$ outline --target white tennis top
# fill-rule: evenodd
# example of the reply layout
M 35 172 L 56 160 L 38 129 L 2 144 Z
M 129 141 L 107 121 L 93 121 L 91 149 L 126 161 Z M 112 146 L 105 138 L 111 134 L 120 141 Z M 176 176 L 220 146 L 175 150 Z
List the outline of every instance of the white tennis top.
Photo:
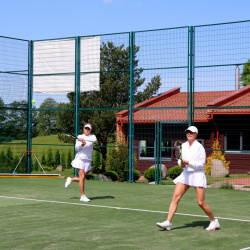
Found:
M 82 138 L 85 140 L 87 140 L 85 145 L 83 146 L 82 147 L 82 142 L 77 140 L 75 145 L 75 149 L 77 152 L 76 156 L 75 157 L 76 160 L 89 161 L 91 162 L 92 160 L 92 156 L 94 144 L 97 140 L 96 136 L 91 134 L 87 136 L 84 134 L 80 135 L 79 134 L 78 138 Z
M 182 144 L 182 159 L 185 160 L 189 161 L 189 165 L 186 166 L 186 171 L 191 172 L 200 170 L 205 168 L 204 167 L 206 162 L 206 153 L 204 147 L 196 140 L 195 140 L 190 148 L 189 143 L 188 141 Z M 179 162 L 178 163 L 180 166 Z

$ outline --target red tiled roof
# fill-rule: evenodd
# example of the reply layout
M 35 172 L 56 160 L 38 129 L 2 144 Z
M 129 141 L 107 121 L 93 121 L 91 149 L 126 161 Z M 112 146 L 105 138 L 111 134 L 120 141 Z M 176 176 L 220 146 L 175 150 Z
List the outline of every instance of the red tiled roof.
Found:
M 187 106 L 188 100 L 188 93 L 184 92 L 180 92 L 180 88 L 174 88 L 170 90 L 165 92 L 160 95 L 140 103 L 135 106 L 134 113 L 134 122 L 144 122 L 167 121 L 186 121 L 188 116 Z M 250 108 L 241 108 L 239 107 L 250 106 L 250 85 L 249 85 L 235 91 L 219 91 L 197 92 L 194 93 L 194 103 L 195 107 L 207 107 L 207 109 L 195 109 L 194 114 L 195 122 L 207 122 L 212 114 L 216 113 L 231 114 L 239 114 L 246 113 L 250 114 Z M 117 121 L 122 121 L 126 122 L 128 119 L 128 114 L 127 110 L 117 112 Z M 213 109 L 213 107 L 217 107 L 219 106 L 232 106 L 240 108 L 226 109 Z M 137 108 L 149 108 L 151 109 L 139 109 Z M 159 109 L 152 109 L 154 108 L 161 108 Z

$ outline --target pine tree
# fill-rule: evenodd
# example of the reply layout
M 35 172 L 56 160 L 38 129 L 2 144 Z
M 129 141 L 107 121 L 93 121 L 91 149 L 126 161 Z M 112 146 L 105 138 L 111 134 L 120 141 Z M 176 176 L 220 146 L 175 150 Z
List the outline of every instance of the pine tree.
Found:
M 53 155 L 51 147 L 48 148 L 47 158 L 46 165 L 49 167 L 53 167 L 54 165 Z
M 67 165 L 66 163 L 67 166 L 65 167 L 70 168 L 71 167 L 72 157 L 71 150 L 68 150 Z
M 66 168 L 66 158 L 64 150 L 61 155 L 61 163 L 60 163 L 62 167 Z
M 55 168 L 59 166 L 60 164 L 60 153 L 58 148 L 55 153 L 55 158 L 54 162 Z
M 6 167 L 6 156 L 4 150 L 1 150 L 0 155 L 1 169 L 0 167 L 1 171 L 6 171 L 7 170 Z
M 46 166 L 46 158 L 44 150 L 43 153 L 41 163 L 43 166 Z

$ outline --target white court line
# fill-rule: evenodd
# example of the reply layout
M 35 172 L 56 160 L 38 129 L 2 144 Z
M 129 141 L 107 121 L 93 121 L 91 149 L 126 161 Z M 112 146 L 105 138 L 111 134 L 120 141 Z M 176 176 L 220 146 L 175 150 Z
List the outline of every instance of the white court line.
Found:
M 238 249 L 241 250 L 249 250 L 250 248 L 250 247 L 246 247 L 248 248 Z
M 41 200 L 37 199 L 24 198 L 16 197 L 0 196 L 0 198 L 14 199 L 32 201 L 41 202 L 52 203 L 61 204 L 74 205 L 85 206 L 103 208 L 115 209 L 124 210 L 135 211 L 144 212 L 159 213 L 164 214 L 168 214 L 168 212 L 164 211 L 147 210 L 143 209 L 126 208 L 120 207 L 113 207 L 109 206 L 95 205 L 87 203 L 74 203 L 58 201 Z M 218 219 L 229 220 L 233 221 L 250 222 L 250 220 L 239 219 L 229 218 L 219 217 L 215 217 Z M 207 216 L 205 215 L 198 215 L 179 213 L 174 213 L 178 215 L 197 217 L 202 217 L 207 218 Z M 250 248 L 246 248 L 246 249 L 250 249 Z

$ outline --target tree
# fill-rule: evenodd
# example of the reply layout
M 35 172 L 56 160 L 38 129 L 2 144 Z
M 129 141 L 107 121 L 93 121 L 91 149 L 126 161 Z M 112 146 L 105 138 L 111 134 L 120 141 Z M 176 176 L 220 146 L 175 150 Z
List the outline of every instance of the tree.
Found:
M 46 135 L 55 134 L 55 132 L 57 129 L 57 112 L 51 111 L 52 110 L 47 110 L 45 111 L 40 111 L 37 117 L 37 122 L 38 122 L 37 126 L 39 133 L 39 135 Z M 58 104 L 53 98 L 48 98 L 44 100 L 45 101 L 41 104 L 40 108 L 49 109 L 57 108 Z
M 63 151 L 61 156 L 60 163 L 62 167 L 66 168 L 66 159 L 65 152 Z
M 60 164 L 60 155 L 59 150 L 58 148 L 55 152 L 55 158 L 54 162 L 55 164 L 55 168 L 59 166 Z
M 8 147 L 6 154 L 6 161 L 8 165 L 11 165 L 14 158 L 13 153 L 10 147 Z
M 46 160 L 45 152 L 43 150 L 43 153 L 41 163 L 44 167 L 45 166 L 47 161 Z
M 70 149 L 68 150 L 67 159 L 66 168 L 68 168 L 68 170 L 71 166 L 72 158 L 71 150 Z
M 241 74 L 240 80 L 242 85 L 245 86 L 250 84 L 250 58 L 247 62 L 247 64 L 244 64 L 243 68 L 243 72 Z
M 6 161 L 6 156 L 4 150 L 2 149 L 0 153 L 0 157 L 1 167 L 1 171 L 6 171 L 7 164 Z
M 13 102 L 2 110 L 1 109 L 0 117 L 1 135 L 2 137 L 11 138 L 27 138 L 28 120 L 28 102 L 23 100 L 18 102 L 16 101 Z M 37 115 L 37 111 L 33 111 L 32 114 L 32 123 L 33 131 L 32 135 L 33 137 L 37 135 L 36 128 L 37 121 L 36 119 Z M 1 103 L 1 98 L 0 100 L 0 105 Z
M 128 145 L 125 141 L 125 137 L 121 139 L 117 140 L 116 147 L 111 148 L 109 153 L 107 155 L 107 170 L 115 171 L 118 175 L 119 182 L 120 181 L 124 181 L 126 177 L 125 176 L 125 171 L 128 170 L 128 153 L 129 155 Z M 134 153 L 134 164 L 136 164 L 137 160 L 136 161 L 136 156 Z
M 48 148 L 47 158 L 46 165 L 49 167 L 54 167 L 54 162 L 53 155 L 51 147 Z
M 0 108 L 1 106 L 0 113 L 0 130 L 1 132 L 0 137 L 5 137 L 5 132 L 4 134 L 5 126 L 5 122 L 7 118 L 6 114 L 6 110 L 4 106 L 4 102 L 2 98 L 0 96 Z
M 92 163 L 94 167 L 99 168 L 101 165 L 101 156 L 100 152 L 99 152 L 95 150 L 93 153 L 93 162 Z
M 105 171 L 105 166 L 107 151 L 107 145 L 111 142 L 115 142 L 116 134 L 116 113 L 122 108 L 127 109 L 129 102 L 129 79 L 130 75 L 128 70 L 130 65 L 129 55 L 130 55 L 129 47 L 125 48 L 124 45 L 119 46 L 115 46 L 113 42 L 109 42 L 101 44 L 100 79 L 100 91 L 82 92 L 80 98 L 80 108 L 96 108 L 89 111 L 80 111 L 80 125 L 82 129 L 85 122 L 92 123 L 94 129 L 93 132 L 96 136 L 98 140 L 98 147 L 94 148 L 102 154 L 102 171 Z M 143 101 L 152 97 L 156 94 L 161 84 L 161 79 L 159 75 L 152 78 L 146 85 L 145 80 L 146 79 L 141 77 L 142 69 L 138 69 L 138 61 L 135 55 L 139 52 L 139 47 L 135 45 L 134 50 L 134 68 L 136 69 L 134 72 L 133 86 L 134 92 L 134 104 Z M 74 129 L 74 125 L 72 122 L 74 119 L 74 114 L 66 111 L 67 112 L 60 112 L 58 119 L 58 124 L 73 134 Z M 70 99 L 70 104 L 64 104 L 64 107 L 70 108 L 74 107 L 74 101 L 75 93 L 70 93 L 66 96 Z M 140 86 L 143 90 L 139 90 Z
M 15 101 L 11 103 L 12 105 L 7 109 L 6 114 L 7 120 L 6 118 L 4 132 L 6 137 L 27 138 L 27 124 L 28 118 L 27 105 L 27 101 L 23 101 L 19 102 Z

